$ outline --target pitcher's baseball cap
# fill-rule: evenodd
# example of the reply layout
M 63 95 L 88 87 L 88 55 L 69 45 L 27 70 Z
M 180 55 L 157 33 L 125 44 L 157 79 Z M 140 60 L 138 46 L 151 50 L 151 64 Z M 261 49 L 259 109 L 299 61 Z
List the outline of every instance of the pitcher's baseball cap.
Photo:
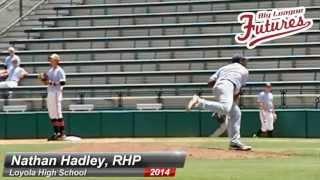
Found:
M 232 63 L 240 63 L 241 60 L 248 60 L 248 59 L 240 54 L 235 54 L 232 58 Z

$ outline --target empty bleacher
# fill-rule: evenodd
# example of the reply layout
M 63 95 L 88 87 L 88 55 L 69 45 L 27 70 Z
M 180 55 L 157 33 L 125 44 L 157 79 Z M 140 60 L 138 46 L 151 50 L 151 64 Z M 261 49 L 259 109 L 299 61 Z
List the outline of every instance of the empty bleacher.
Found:
M 192 94 L 197 93 L 210 98 L 213 92 L 205 86 L 208 77 L 221 66 L 227 64 L 234 53 L 241 53 L 249 57 L 250 81 L 248 87 L 244 89 L 242 107 L 255 107 L 255 94 L 261 89 L 264 82 L 274 82 L 274 92 L 277 106 L 300 107 L 309 107 L 314 106 L 320 83 L 318 75 L 319 70 L 320 46 L 320 3 L 313 0 L 269 0 L 265 1 L 207 0 L 130 0 L 85 0 L 72 4 L 67 4 L 51 7 L 55 14 L 36 18 L 42 26 L 23 28 L 24 38 L 10 39 L 10 44 L 18 48 L 22 61 L 22 65 L 30 73 L 30 77 L 23 81 L 20 87 L 13 90 L 13 95 L 7 95 L 7 89 L 1 92 L 3 97 L 0 104 L 20 104 L 26 103 L 34 109 L 44 109 L 45 89 L 36 78 L 36 73 L 45 72 L 48 68 L 47 58 L 52 53 L 59 53 L 63 59 L 63 67 L 67 73 L 68 83 L 65 89 L 65 110 L 71 103 L 82 103 L 93 104 L 100 109 L 125 108 L 135 108 L 138 103 L 163 103 L 163 108 L 184 108 L 185 104 Z M 310 30 L 290 37 L 272 41 L 250 50 L 243 45 L 235 44 L 234 35 L 240 31 L 240 25 L 236 20 L 239 13 L 249 11 L 256 11 L 265 9 L 297 6 L 306 6 L 306 17 L 314 19 L 314 25 Z M 0 53 L 1 60 L 6 55 L 5 51 Z M 33 95 L 26 95 L 31 91 Z
M 206 10 L 196 11 L 194 10 L 190 12 L 172 12 L 150 13 L 123 14 L 101 15 L 91 15 L 69 16 L 60 16 L 48 17 L 40 18 L 39 20 L 44 23 L 49 21 L 54 22 L 54 26 L 72 27 L 77 26 L 102 26 L 107 25 L 111 26 L 122 25 L 128 25 L 151 24 L 166 24 L 183 23 L 206 22 L 235 21 L 240 13 L 247 12 L 247 11 L 254 12 L 262 10 L 271 10 L 269 9 L 244 9 L 240 10 L 221 10 L 211 11 L 213 10 L 205 11 Z M 317 17 L 319 10 L 320 6 L 311 6 L 306 8 L 306 17 Z
M 128 48 L 147 47 L 155 47 L 159 46 L 162 47 L 181 46 L 204 45 L 209 46 L 213 44 L 218 45 L 233 45 L 237 43 L 233 40 L 236 33 L 220 33 L 216 34 L 193 34 L 171 35 L 138 36 L 134 36 L 126 37 L 122 36 L 118 37 L 92 37 L 70 38 L 29 39 L 20 39 L 9 42 L 14 46 L 21 44 L 26 45 L 25 49 L 38 49 L 42 50 L 54 48 L 59 49 L 65 49 L 106 48 L 115 48 L 127 46 Z M 320 30 L 310 30 L 309 31 L 301 33 L 287 40 L 279 39 L 273 42 L 284 42 L 291 43 L 302 41 L 307 42 L 311 42 L 319 40 Z

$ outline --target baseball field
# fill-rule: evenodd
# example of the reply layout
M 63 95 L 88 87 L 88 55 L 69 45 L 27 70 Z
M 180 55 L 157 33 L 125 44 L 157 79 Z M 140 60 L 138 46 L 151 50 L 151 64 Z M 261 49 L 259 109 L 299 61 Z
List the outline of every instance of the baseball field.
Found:
M 302 179 L 315 180 L 320 178 L 320 139 L 283 139 L 275 138 L 271 139 L 255 138 L 251 138 L 243 139 L 243 141 L 253 146 L 254 150 L 251 152 L 240 152 L 227 150 L 227 144 L 228 140 L 225 138 L 136 138 L 132 139 L 122 138 L 121 139 L 114 138 L 110 139 L 87 139 L 76 143 L 66 142 L 48 142 L 44 140 L 6 140 L 0 141 L 1 161 L 2 165 L 5 152 L 107 152 L 144 151 L 175 150 L 182 150 L 186 151 L 188 155 L 184 169 L 178 169 L 176 177 L 171 179 L 184 180 L 281 180 L 300 180 Z M 136 180 L 144 178 L 87 178 L 49 178 L 52 179 L 107 179 L 117 180 L 128 179 Z M 25 178 L 38 180 L 47 178 Z M 0 179 L 14 179 L 1 177 Z M 153 178 L 156 179 L 169 179 L 167 178 Z

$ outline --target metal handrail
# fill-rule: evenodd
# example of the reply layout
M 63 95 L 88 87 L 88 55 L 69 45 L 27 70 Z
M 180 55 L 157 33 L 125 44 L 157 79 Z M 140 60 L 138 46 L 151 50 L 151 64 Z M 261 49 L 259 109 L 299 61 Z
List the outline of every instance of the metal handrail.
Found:
M 10 0 L 4 0 L 0 2 L 0 7 L 8 1 Z
M 16 0 L 5 0 L 1 2 L 0 5 L 0 12 L 5 9 L 12 5 Z M 10 1 L 12 2 L 9 2 Z
M 23 13 L 23 0 L 19 0 L 19 17 L 15 19 L 10 23 L 9 24 L 7 27 L 0 31 L 0 38 L 4 36 L 6 32 L 7 32 L 12 28 L 18 23 L 31 13 L 37 8 L 41 5 L 47 1 L 48 0 L 42 0 L 40 1 L 31 8 L 25 13 Z

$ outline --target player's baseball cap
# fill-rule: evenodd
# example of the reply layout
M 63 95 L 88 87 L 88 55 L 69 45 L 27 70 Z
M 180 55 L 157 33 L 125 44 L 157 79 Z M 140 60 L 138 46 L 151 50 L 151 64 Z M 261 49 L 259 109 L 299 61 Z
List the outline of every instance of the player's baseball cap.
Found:
M 9 53 L 15 53 L 15 48 L 13 47 L 9 47 L 8 50 Z
M 232 63 L 238 63 L 242 60 L 247 60 L 247 58 L 239 54 L 235 54 L 232 58 Z
M 60 56 L 59 55 L 54 53 L 54 54 L 51 55 L 48 60 L 51 61 L 52 60 L 56 60 L 60 62 L 61 60 Z

